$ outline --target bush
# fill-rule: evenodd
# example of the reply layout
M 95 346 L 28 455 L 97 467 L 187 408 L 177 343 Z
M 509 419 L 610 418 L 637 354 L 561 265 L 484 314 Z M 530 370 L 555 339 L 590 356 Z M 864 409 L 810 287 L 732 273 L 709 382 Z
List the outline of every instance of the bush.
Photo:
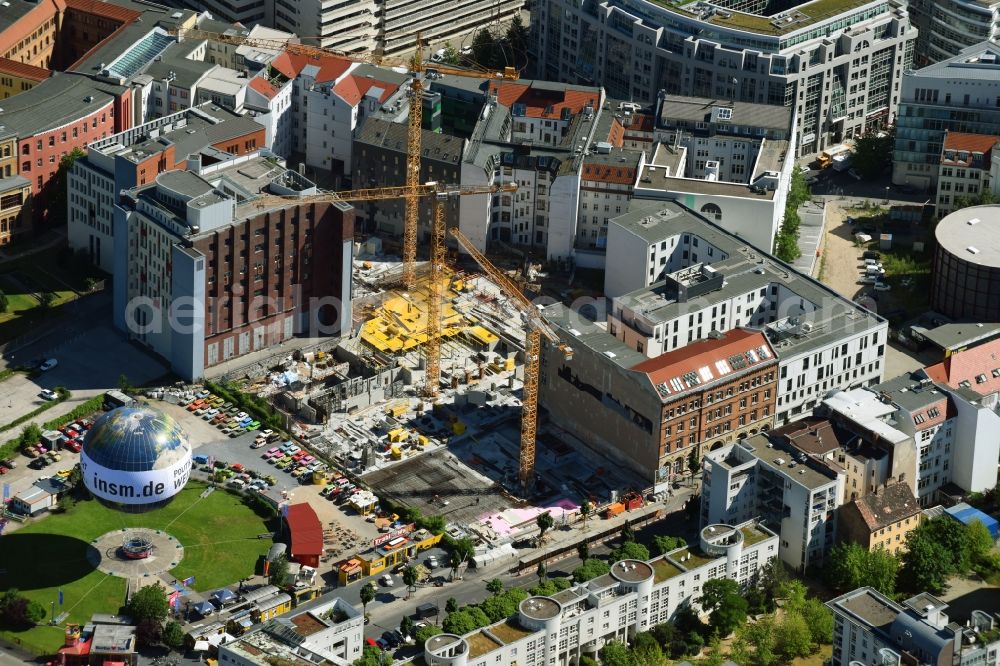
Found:
M 590 558 L 579 567 L 572 572 L 574 582 L 584 582 L 606 574 L 610 571 L 609 565 L 602 560 L 595 558 Z

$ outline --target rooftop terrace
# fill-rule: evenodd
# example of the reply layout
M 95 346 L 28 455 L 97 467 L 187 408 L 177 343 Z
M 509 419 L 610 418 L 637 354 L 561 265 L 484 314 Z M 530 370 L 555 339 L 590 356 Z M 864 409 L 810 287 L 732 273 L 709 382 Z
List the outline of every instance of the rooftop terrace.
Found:
M 764 35 L 782 36 L 864 6 L 879 4 L 879 0 L 815 0 L 800 4 L 790 9 L 776 12 L 771 16 L 744 12 L 728 9 L 723 2 L 711 3 L 694 0 L 681 0 L 675 3 L 668 0 L 653 0 L 658 4 L 687 16 L 698 17 L 705 16 L 704 21 L 720 27 L 749 31 Z M 715 10 L 710 16 L 706 16 L 709 7 Z

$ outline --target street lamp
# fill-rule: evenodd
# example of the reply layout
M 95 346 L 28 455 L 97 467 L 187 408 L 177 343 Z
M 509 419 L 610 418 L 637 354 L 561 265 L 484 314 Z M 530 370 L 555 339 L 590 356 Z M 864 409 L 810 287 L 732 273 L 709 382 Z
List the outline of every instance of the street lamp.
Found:
M 887 185 L 885 188 L 886 195 L 885 196 L 885 202 L 888 206 L 890 200 L 889 195 L 890 186 Z

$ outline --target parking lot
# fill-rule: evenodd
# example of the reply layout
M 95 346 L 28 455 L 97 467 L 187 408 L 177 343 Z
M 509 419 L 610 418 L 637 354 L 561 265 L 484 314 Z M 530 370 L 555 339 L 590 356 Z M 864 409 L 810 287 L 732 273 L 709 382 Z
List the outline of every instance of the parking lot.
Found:
M 276 482 L 261 493 L 276 502 L 307 503 L 313 508 L 328 534 L 326 546 L 328 556 L 317 571 L 327 585 L 336 585 L 335 565 L 340 561 L 368 548 L 372 540 L 379 535 L 379 527 L 346 504 L 339 505 L 319 494 L 325 486 L 301 481 L 291 474 L 292 468 L 280 470 L 262 458 L 263 454 L 280 441 L 255 449 L 251 447 L 259 431 L 253 431 L 234 437 L 225 436 L 219 429 L 180 405 L 161 401 L 153 401 L 155 406 L 174 417 L 188 435 L 195 455 L 210 456 L 229 465 L 238 464 L 263 476 L 272 476 Z

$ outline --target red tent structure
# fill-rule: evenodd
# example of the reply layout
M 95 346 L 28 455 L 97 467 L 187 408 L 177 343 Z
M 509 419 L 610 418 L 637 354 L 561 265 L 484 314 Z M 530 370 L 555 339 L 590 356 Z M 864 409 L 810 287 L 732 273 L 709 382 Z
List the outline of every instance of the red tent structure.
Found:
M 319 564 L 319 558 L 323 551 L 324 542 L 322 525 L 312 507 L 305 503 L 289 505 L 284 519 L 290 535 L 290 559 L 303 565 L 316 568 Z

